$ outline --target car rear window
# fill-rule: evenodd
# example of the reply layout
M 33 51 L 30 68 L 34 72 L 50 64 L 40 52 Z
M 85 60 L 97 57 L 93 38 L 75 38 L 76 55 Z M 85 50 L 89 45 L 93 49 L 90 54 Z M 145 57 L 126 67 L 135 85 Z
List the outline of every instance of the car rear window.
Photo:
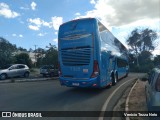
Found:
M 51 66 L 43 66 L 42 69 L 53 69 L 55 67 Z
M 43 66 L 42 69 L 47 69 L 48 67 L 47 66 Z

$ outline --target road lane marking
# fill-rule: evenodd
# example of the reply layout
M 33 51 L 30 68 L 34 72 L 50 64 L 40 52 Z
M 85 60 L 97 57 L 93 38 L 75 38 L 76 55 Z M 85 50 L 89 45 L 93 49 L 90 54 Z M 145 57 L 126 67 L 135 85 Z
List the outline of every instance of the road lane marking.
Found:
M 108 97 L 103 106 L 101 110 L 101 112 L 98 120 L 103 120 L 104 118 L 105 111 L 107 107 L 109 102 L 113 96 L 119 89 L 120 88 L 125 84 L 132 81 L 136 79 L 135 77 L 134 79 L 130 79 L 125 82 L 122 84 L 112 92 L 112 94 Z
M 128 105 L 130 97 L 131 94 L 137 83 L 137 80 L 134 85 L 132 87 L 127 97 L 126 103 L 125 106 L 125 110 L 126 112 L 129 111 Z M 130 120 L 130 118 L 128 117 L 126 117 L 126 120 Z

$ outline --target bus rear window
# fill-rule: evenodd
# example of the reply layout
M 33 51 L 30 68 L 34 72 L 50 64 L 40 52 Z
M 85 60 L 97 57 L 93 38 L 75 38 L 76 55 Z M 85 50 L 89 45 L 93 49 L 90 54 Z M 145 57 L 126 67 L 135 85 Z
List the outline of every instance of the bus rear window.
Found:
M 80 37 L 85 37 L 86 33 L 88 35 L 87 33 L 92 33 L 93 31 L 93 20 L 91 19 L 82 19 L 80 20 L 76 20 L 65 23 L 64 24 L 60 26 L 59 32 L 59 36 L 60 38 L 63 37 L 61 38 L 67 37 L 66 41 L 67 40 L 72 40 L 73 37 L 73 39 L 77 38 L 76 39 Z

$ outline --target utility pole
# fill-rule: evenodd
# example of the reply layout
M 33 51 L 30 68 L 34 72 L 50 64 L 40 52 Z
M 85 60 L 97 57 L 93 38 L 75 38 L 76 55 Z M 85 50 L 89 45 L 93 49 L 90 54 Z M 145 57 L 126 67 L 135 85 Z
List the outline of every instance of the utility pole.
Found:
M 37 59 L 36 54 L 36 49 L 37 45 L 33 45 L 35 46 L 35 68 L 36 66 Z

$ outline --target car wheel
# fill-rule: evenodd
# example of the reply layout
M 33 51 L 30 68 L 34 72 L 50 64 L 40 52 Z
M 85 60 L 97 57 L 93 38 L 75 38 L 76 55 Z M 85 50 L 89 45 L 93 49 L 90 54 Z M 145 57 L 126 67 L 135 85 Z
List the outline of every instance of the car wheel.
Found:
M 3 73 L 3 74 L 0 75 L 0 79 L 3 80 L 5 80 L 7 77 L 7 75 Z
M 43 74 L 43 77 L 46 77 L 46 74 Z
M 51 74 L 50 72 L 50 77 L 53 77 L 54 75 L 53 71 Z
M 29 77 L 29 73 L 27 72 L 25 72 L 24 75 L 24 77 L 28 78 Z

